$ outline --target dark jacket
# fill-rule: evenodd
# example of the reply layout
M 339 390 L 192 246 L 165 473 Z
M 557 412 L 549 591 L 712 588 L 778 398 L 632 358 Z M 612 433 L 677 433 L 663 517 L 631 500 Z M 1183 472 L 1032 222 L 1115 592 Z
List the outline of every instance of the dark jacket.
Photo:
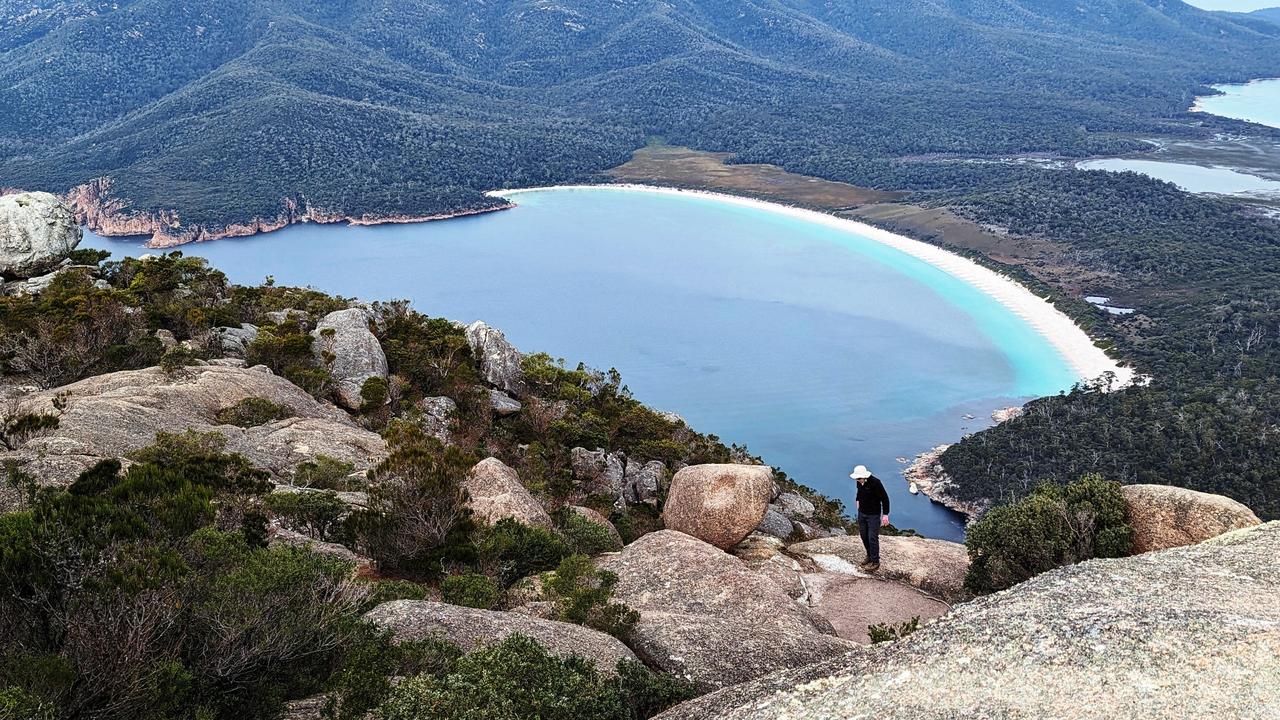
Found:
M 880 479 L 872 475 L 863 483 L 858 485 L 856 497 L 858 512 L 865 515 L 888 515 L 890 511 L 890 499 Z

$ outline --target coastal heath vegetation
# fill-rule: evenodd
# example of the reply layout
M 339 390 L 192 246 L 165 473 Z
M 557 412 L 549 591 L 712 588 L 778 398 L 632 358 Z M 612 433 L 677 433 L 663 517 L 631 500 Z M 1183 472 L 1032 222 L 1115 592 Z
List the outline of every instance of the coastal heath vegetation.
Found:
M 1004 589 L 1054 568 L 1077 563 L 1092 558 L 1111 558 L 1126 556 L 1132 547 L 1132 529 L 1126 522 L 1124 501 L 1118 483 L 1107 481 L 1095 474 L 1064 486 L 1050 483 L 1041 484 L 1028 496 L 1014 502 L 994 507 L 968 528 L 965 540 L 971 562 L 965 578 L 965 587 L 976 593 L 988 593 Z

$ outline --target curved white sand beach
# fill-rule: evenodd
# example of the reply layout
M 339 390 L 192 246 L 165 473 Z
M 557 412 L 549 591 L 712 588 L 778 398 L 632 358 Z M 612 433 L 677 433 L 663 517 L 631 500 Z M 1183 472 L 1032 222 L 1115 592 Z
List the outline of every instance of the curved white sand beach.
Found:
M 1111 358 L 1068 316 L 1015 280 L 968 259 L 935 246 L 864 223 L 812 210 L 744 197 L 707 191 L 635 184 L 603 184 L 554 186 L 491 191 L 488 195 L 510 199 L 525 193 L 561 189 L 623 190 L 660 194 L 705 196 L 722 202 L 766 210 L 820 224 L 875 241 L 922 260 L 973 286 L 997 301 L 1023 320 L 1048 341 L 1083 381 L 1090 381 L 1112 372 L 1116 378 L 1115 388 L 1134 382 L 1134 370 L 1121 366 Z

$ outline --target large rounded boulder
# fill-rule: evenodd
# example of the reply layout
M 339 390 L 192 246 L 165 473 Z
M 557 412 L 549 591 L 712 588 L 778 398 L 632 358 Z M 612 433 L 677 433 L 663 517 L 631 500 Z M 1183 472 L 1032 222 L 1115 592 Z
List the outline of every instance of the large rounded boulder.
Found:
M 637 662 L 636 656 L 621 642 L 608 634 L 578 625 L 532 617 L 523 614 L 476 609 L 429 601 L 398 600 L 380 604 L 364 617 L 380 629 L 390 631 L 395 642 L 412 642 L 435 636 L 442 637 L 458 645 L 465 651 L 502 642 L 510 634 L 517 633 L 536 640 L 552 654 L 562 658 L 579 657 L 592 661 L 601 673 L 611 674 L 622 660 Z
M 82 237 L 82 232 L 72 211 L 52 194 L 43 192 L 8 194 L 0 198 L 0 275 L 12 278 L 29 278 L 51 271 L 75 249 Z
M 1132 526 L 1134 532 L 1132 553 L 1136 554 L 1195 544 L 1233 530 L 1259 525 L 1261 521 L 1249 508 L 1234 500 L 1218 495 L 1165 485 L 1139 484 L 1122 487 L 1127 522 Z
M 766 513 L 772 493 L 772 468 L 760 465 L 706 464 L 683 468 L 673 477 L 663 516 L 666 527 L 692 536 L 722 549 L 730 548 L 742 540 L 760 524 Z
M 553 526 L 551 518 L 543 507 L 522 484 L 515 470 L 496 458 L 490 457 L 476 464 L 465 479 L 463 485 L 469 495 L 468 506 L 477 518 L 488 524 L 495 524 L 504 518 L 512 518 L 524 524 L 549 528 Z
M 352 410 L 360 409 L 364 403 L 362 392 L 365 382 L 375 378 L 386 380 L 388 376 L 388 362 L 379 341 L 370 329 L 373 316 L 364 308 L 350 308 L 329 313 L 317 325 L 313 333 L 317 340 L 313 348 L 319 360 L 326 364 L 335 383 L 335 396 L 341 405 Z

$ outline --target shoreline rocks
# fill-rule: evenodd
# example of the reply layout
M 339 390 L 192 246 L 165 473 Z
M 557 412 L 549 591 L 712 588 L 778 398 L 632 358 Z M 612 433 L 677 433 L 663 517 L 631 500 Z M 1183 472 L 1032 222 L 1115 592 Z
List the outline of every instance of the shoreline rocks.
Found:
M 912 463 L 902 471 L 905 481 L 909 483 L 914 482 L 922 493 L 931 500 L 966 516 L 968 523 L 976 520 L 990 508 L 992 504 L 990 500 L 960 500 L 949 493 L 956 486 L 954 481 L 945 471 L 940 461 L 942 455 L 951 445 L 944 444 L 918 455 Z
M 77 222 L 86 225 L 94 232 L 104 236 L 152 235 L 146 246 L 152 248 L 170 248 L 193 242 L 205 242 L 224 238 L 243 237 L 280 230 L 290 225 L 304 223 L 331 224 L 346 222 L 351 225 L 402 224 L 441 220 L 512 209 L 516 204 L 509 202 L 495 202 L 491 205 L 429 215 L 352 215 L 313 207 L 303 199 L 284 198 L 281 202 L 281 210 L 273 217 L 257 217 L 241 222 L 216 226 L 190 225 L 183 223 L 178 212 L 171 210 L 144 211 L 130 208 L 128 201 L 112 195 L 113 180 L 103 176 L 72 188 L 63 195 L 63 200 L 74 209 Z

